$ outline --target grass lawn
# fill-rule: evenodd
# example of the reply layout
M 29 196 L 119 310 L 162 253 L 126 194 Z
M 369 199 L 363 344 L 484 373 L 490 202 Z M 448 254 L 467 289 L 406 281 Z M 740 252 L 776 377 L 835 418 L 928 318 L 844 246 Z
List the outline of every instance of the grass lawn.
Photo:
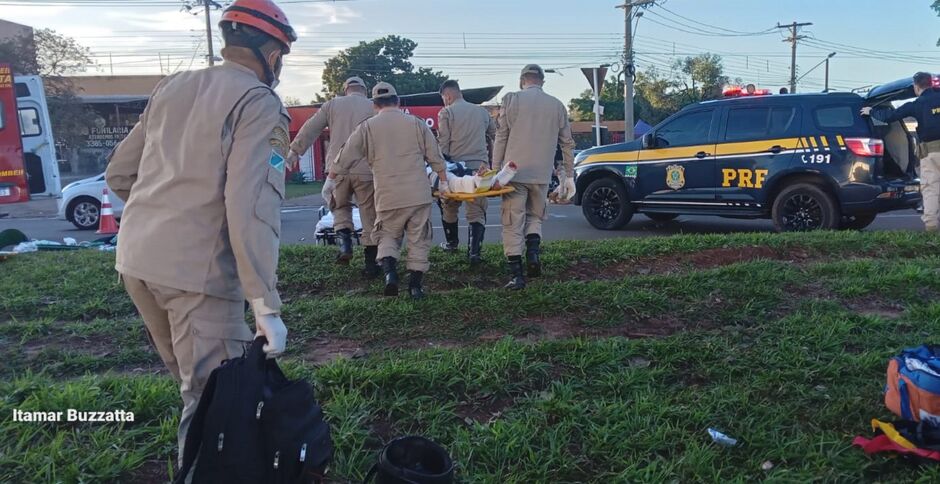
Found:
M 285 185 L 286 189 L 286 198 L 289 199 L 297 198 L 311 195 L 320 194 L 322 190 L 322 182 L 318 181 L 317 182 L 303 183 L 292 183 L 290 182 Z
M 380 298 L 380 283 L 359 280 L 359 255 L 350 269 L 335 266 L 331 247 L 289 246 L 282 249 L 280 283 L 291 340 L 283 363 L 290 375 L 314 381 L 334 433 L 336 452 L 332 473 L 336 483 L 361 480 L 382 444 L 394 436 L 419 432 L 443 443 L 455 457 L 461 482 L 841 482 L 938 482 L 940 469 L 891 458 L 869 458 L 849 444 L 855 435 L 868 435 L 870 418 L 892 418 L 881 401 L 887 359 L 904 347 L 940 342 L 940 237 L 904 232 L 756 234 L 560 242 L 545 247 L 545 274 L 521 294 L 501 291 L 505 279 L 497 246 L 485 247 L 486 264 L 478 271 L 466 271 L 461 260 L 434 249 L 426 301 Z M 0 475 L 0 482 L 159 482 L 172 472 L 179 395 L 149 345 L 132 305 L 115 279 L 112 254 L 89 252 L 23 254 L 0 264 Z M 66 409 L 134 411 L 134 424 L 28 424 L 11 422 L 12 409 L 53 411 Z M 712 443 L 705 429 L 715 427 L 741 442 L 730 449 Z

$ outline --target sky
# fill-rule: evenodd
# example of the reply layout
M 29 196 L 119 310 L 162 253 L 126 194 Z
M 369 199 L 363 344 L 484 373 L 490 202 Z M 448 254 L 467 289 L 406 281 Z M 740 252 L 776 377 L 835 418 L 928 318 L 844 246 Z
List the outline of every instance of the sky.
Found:
M 323 88 L 320 82 L 324 61 L 345 47 L 393 33 L 417 41 L 414 65 L 435 68 L 460 81 L 463 87 L 505 86 L 503 93 L 518 87 L 519 70 L 528 62 L 559 71 L 548 75 L 545 90 L 566 102 L 589 87 L 579 68 L 611 63 L 614 70 L 620 67 L 623 45 L 624 17 L 617 0 L 282 0 L 282 6 L 301 38 L 287 59 L 278 93 L 308 102 Z M 940 18 L 930 8 L 931 0 L 660 0 L 636 20 L 635 43 L 637 70 L 667 70 L 675 59 L 708 52 L 722 56 L 726 74 L 774 91 L 789 84 L 790 44 L 784 41 L 786 31 L 774 28 L 778 23 L 813 22 L 799 32 L 807 37 L 798 44 L 797 73 L 804 76 L 797 87 L 801 91 L 818 91 L 823 89 L 824 67 L 809 71 L 832 52 L 836 52 L 830 63 L 830 88 L 847 91 L 910 76 L 917 70 L 940 71 Z M 93 51 L 96 65 L 88 68 L 86 74 L 158 74 L 206 66 L 205 18 L 182 12 L 172 0 L 95 0 L 108 6 L 86 6 L 94 0 L 0 0 L 0 18 L 73 36 Z M 214 30 L 216 53 L 222 41 Z M 221 13 L 215 12 L 211 21 L 214 27 Z

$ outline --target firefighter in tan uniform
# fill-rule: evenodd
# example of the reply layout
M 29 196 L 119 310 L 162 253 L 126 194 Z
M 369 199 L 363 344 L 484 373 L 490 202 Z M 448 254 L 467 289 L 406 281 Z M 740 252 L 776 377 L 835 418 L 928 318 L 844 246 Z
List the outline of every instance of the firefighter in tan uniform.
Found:
M 377 114 L 359 125 L 353 132 L 333 163 L 334 170 L 343 170 L 358 160 L 365 158 L 373 172 L 375 188 L 376 222 L 372 237 L 378 245 L 378 257 L 385 275 L 385 296 L 394 296 L 398 294 L 399 277 L 397 271 L 397 262 L 400 256 L 402 238 L 406 238 L 408 251 L 406 266 L 410 272 L 409 293 L 413 299 L 423 299 L 422 278 L 430 266 L 428 258 L 433 235 L 430 218 L 432 199 L 426 168 L 429 164 L 440 180 L 440 191 L 447 192 L 446 166 L 434 135 L 423 121 L 400 110 L 397 93 L 392 85 L 380 81 L 373 89 L 372 97 Z
M 448 80 L 441 85 L 440 93 L 446 106 L 439 112 L 438 140 L 445 158 L 449 161 L 463 163 L 465 168 L 475 172 L 490 169 L 490 147 L 495 135 L 496 125 L 488 111 L 482 107 L 468 102 L 464 99 L 458 81 Z M 481 197 L 466 203 L 466 215 L 470 228 L 470 234 L 468 246 L 468 258 L 471 266 L 475 266 L 482 262 L 481 249 L 485 230 L 487 198 Z M 446 241 L 442 247 L 449 252 L 456 252 L 459 243 L 458 219 L 461 200 L 441 200 L 443 226 Z
M 518 170 L 510 185 L 516 190 L 502 196 L 501 214 L 503 229 L 502 234 L 504 249 L 512 277 L 506 288 L 516 290 L 525 288 L 526 282 L 522 259 L 524 246 L 529 277 L 538 277 L 542 272 L 539 258 L 542 224 L 546 217 L 546 201 L 549 183 L 554 170 L 554 157 L 557 145 L 561 146 L 564 166 L 559 172 L 560 184 L 556 193 L 563 198 L 569 198 L 574 194 L 573 165 L 573 142 L 567 112 L 562 102 L 543 92 L 544 72 L 538 65 L 527 65 L 522 70 L 520 82 L 521 91 L 503 96 L 493 158 L 493 169 L 500 169 L 504 162 L 515 162 Z
M 326 168 L 326 173 L 335 173 L 336 177 L 328 180 L 324 185 L 322 194 L 334 217 L 334 229 L 339 238 L 340 251 L 337 259 L 338 263 L 348 264 L 353 255 L 352 238 L 355 228 L 353 222 L 353 194 L 358 205 L 362 226 L 361 242 L 364 246 L 365 266 L 363 273 L 366 277 L 378 277 L 380 270 L 376 263 L 377 248 L 371 237 L 371 233 L 375 218 L 374 195 L 372 173 L 365 159 L 353 162 L 346 170 L 336 171 L 329 164 Z M 299 161 L 299 156 L 307 151 L 327 126 L 330 131 L 330 141 L 326 159 L 328 163 L 334 159 L 354 129 L 362 122 L 374 114 L 372 102 L 367 98 L 367 89 L 364 81 L 358 77 L 351 77 L 344 82 L 344 96 L 334 98 L 323 105 L 317 113 L 304 124 L 291 144 L 288 161 L 292 163 Z
M 285 350 L 287 331 L 280 317 L 281 302 L 276 288 L 281 206 L 284 195 L 284 174 L 288 144 L 288 115 L 271 86 L 277 82 L 283 58 L 296 38 L 282 10 L 269 0 L 238 0 L 224 12 L 220 26 L 226 46 L 221 52 L 226 61 L 221 66 L 171 75 L 159 83 L 137 125 L 112 153 L 106 173 L 107 184 L 125 203 L 115 264 L 161 358 L 179 383 L 183 406 L 177 435 L 181 457 L 186 433 L 209 374 L 226 359 L 241 356 L 246 343 L 261 335 L 268 340 L 263 350 L 271 357 Z M 245 300 L 252 305 L 257 331 L 254 335 L 245 322 Z

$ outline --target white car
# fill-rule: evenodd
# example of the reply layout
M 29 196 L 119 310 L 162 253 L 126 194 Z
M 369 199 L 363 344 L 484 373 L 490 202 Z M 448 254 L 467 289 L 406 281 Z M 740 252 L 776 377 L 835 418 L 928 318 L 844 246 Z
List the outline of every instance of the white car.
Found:
M 98 228 L 103 190 L 107 187 L 103 173 L 100 175 L 76 181 L 67 185 L 62 190 L 62 196 L 58 203 L 58 218 L 73 223 L 79 230 L 92 230 Z M 120 218 L 124 207 L 123 201 L 109 192 L 109 198 L 116 218 Z

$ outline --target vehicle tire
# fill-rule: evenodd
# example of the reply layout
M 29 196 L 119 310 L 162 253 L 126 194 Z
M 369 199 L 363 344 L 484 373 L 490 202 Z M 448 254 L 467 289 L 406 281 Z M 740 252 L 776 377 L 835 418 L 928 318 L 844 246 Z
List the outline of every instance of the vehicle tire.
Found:
M 99 200 L 86 196 L 81 196 L 71 201 L 68 206 L 66 212 L 68 218 L 79 230 L 93 230 L 98 228 L 100 220 L 100 204 Z
M 810 183 L 798 183 L 785 188 L 779 193 L 774 201 L 772 209 L 772 218 L 776 230 L 780 232 L 806 231 L 813 230 L 831 230 L 839 228 L 841 221 L 841 214 L 835 199 L 820 187 Z
M 644 213 L 645 216 L 656 222 L 661 222 L 659 223 L 671 221 L 677 218 L 680 214 L 670 213 L 656 213 L 650 212 L 652 213 Z
M 634 213 L 634 208 L 628 197 L 626 189 L 620 182 L 612 178 L 602 178 L 592 182 L 586 189 L 582 198 L 582 212 L 589 223 L 594 227 L 601 230 L 615 230 L 624 227 L 631 219 Z
M 843 216 L 840 225 L 840 229 L 847 230 L 861 230 L 869 226 L 875 219 L 877 214 L 873 213 L 865 213 L 861 214 L 857 214 L 849 216 Z

